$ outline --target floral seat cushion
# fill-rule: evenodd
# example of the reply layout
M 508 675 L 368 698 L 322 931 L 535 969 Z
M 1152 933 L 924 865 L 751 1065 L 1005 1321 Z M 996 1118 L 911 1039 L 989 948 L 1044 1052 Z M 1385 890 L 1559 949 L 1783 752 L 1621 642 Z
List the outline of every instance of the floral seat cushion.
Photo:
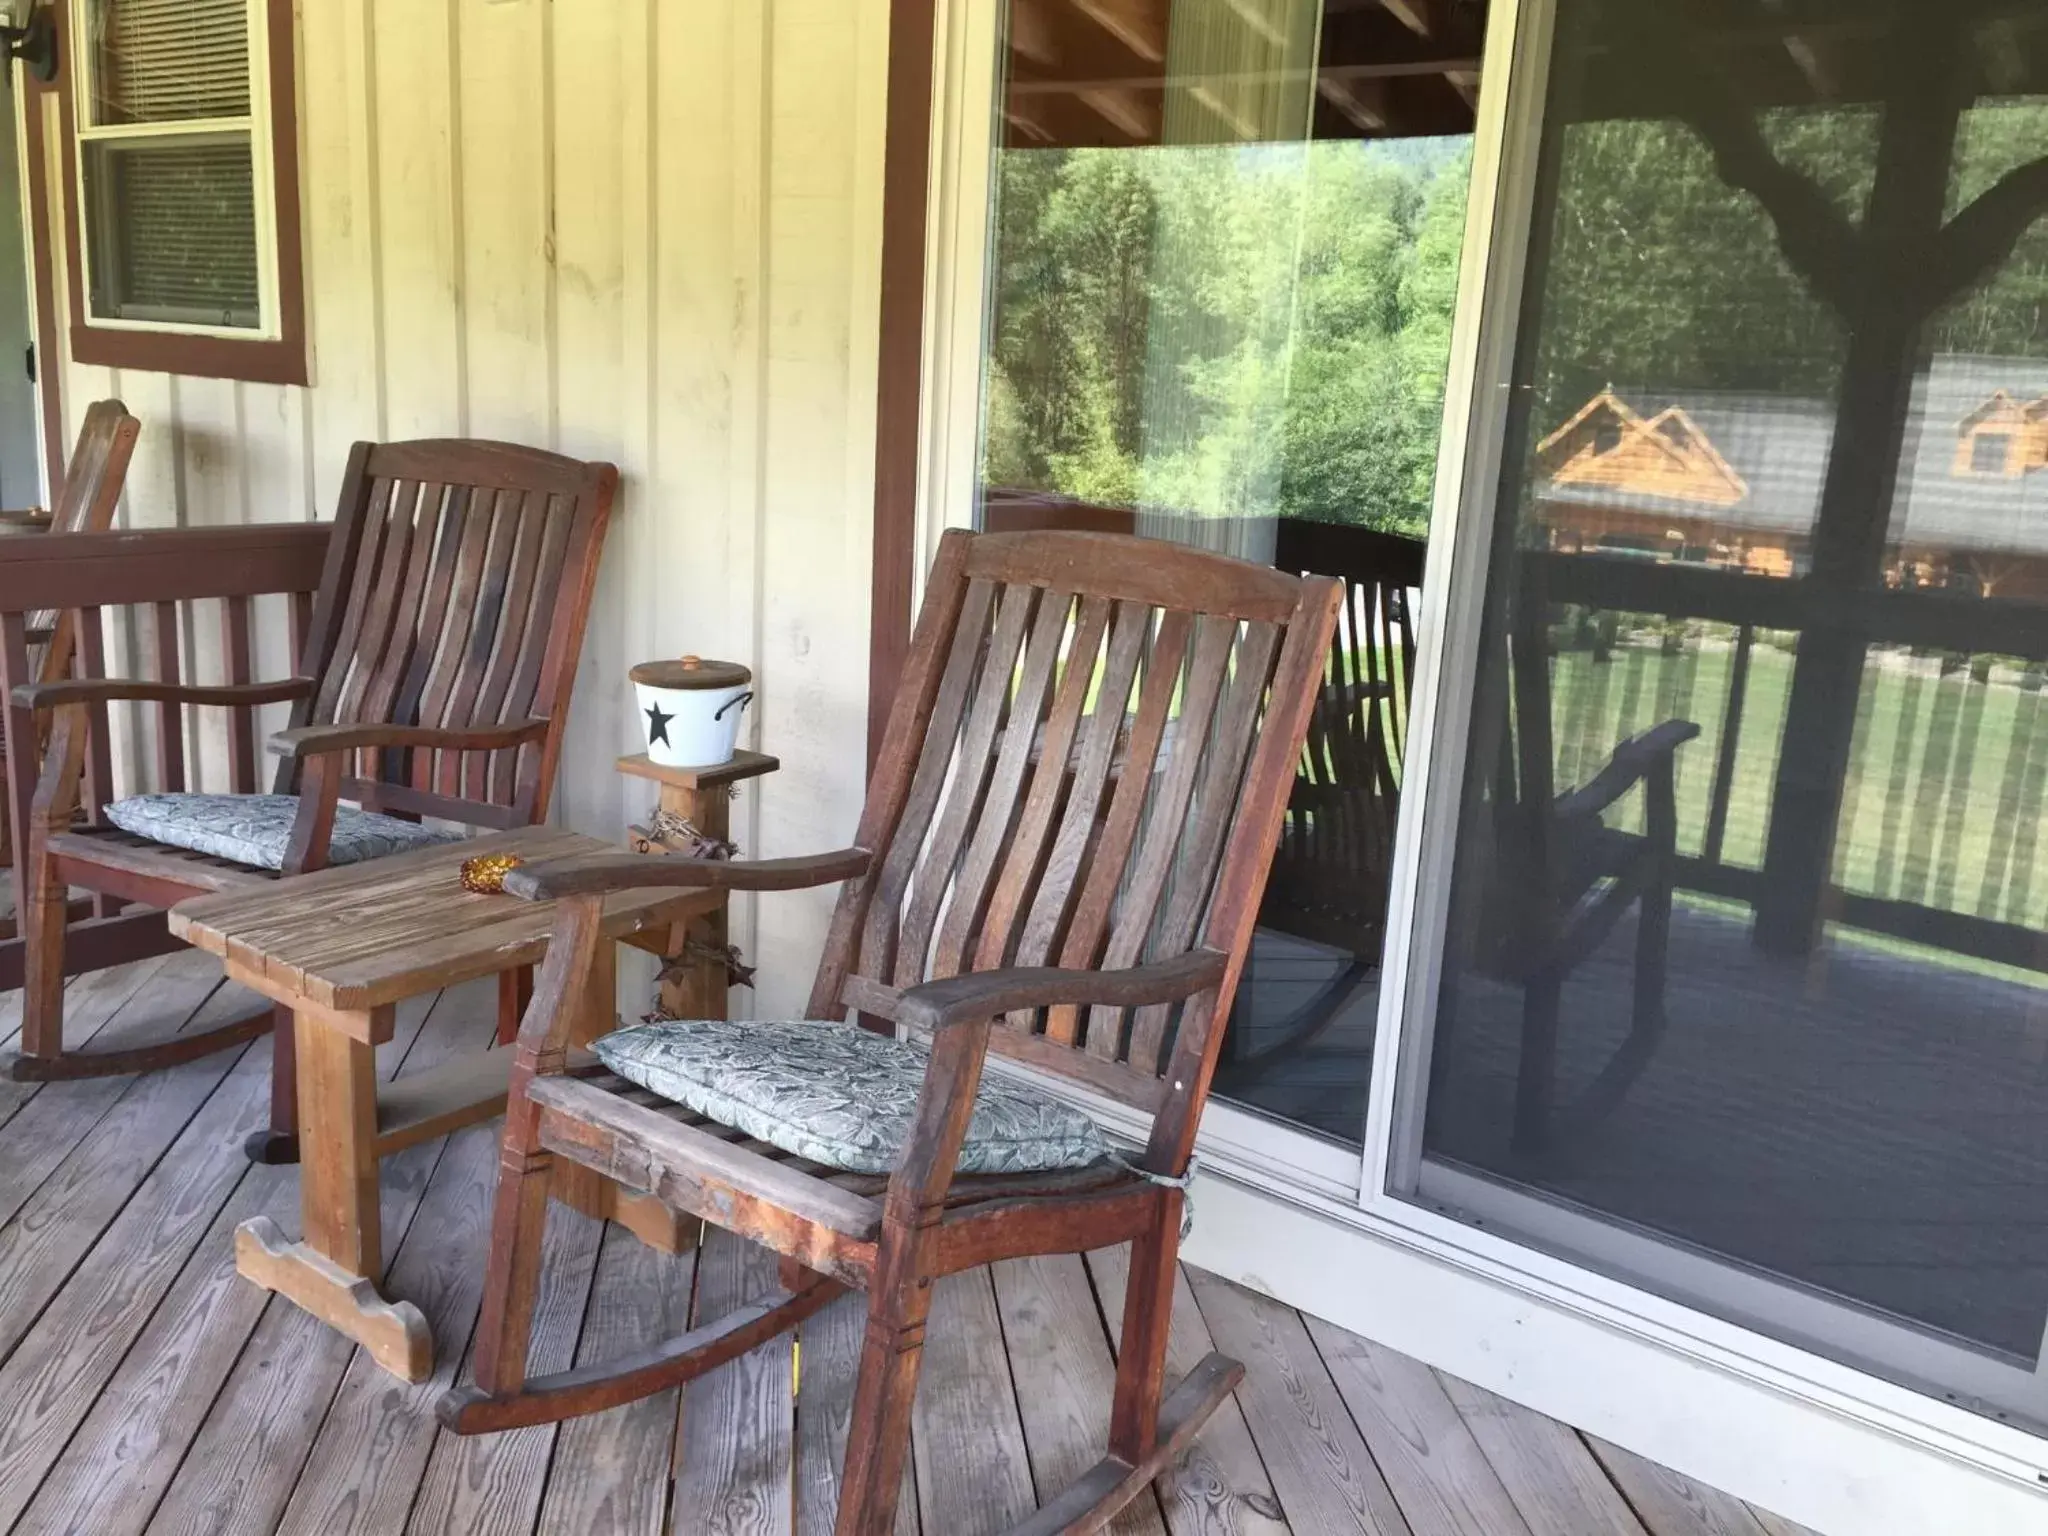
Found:
M 621 1077 L 709 1118 L 797 1156 L 835 1169 L 874 1174 L 892 1173 L 912 1130 L 929 1055 L 919 1047 L 839 1022 L 673 1021 L 631 1027 L 599 1039 L 592 1048 L 605 1065 Z M 968 1174 L 1027 1173 L 1088 1166 L 1111 1153 L 1105 1135 L 1089 1117 L 1049 1096 L 1011 1082 L 983 1080 L 956 1167 Z
M 299 802 L 296 796 L 164 793 L 138 796 L 114 802 L 105 810 L 109 821 L 126 832 L 158 842 L 264 869 L 281 870 Z M 455 829 L 438 829 L 343 805 L 337 808 L 327 858 L 329 865 L 349 864 L 463 838 L 467 834 Z

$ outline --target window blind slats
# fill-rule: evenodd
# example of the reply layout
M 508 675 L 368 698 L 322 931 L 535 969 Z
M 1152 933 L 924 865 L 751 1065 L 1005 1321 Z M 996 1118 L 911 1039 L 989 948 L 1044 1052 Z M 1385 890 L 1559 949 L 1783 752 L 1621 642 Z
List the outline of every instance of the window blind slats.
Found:
M 251 110 L 250 46 L 246 0 L 90 0 L 93 94 L 92 121 L 101 126 L 243 116 Z
M 87 145 L 88 228 L 94 313 L 108 318 L 247 328 L 260 325 L 260 286 L 252 164 L 246 135 L 169 140 L 96 141 Z

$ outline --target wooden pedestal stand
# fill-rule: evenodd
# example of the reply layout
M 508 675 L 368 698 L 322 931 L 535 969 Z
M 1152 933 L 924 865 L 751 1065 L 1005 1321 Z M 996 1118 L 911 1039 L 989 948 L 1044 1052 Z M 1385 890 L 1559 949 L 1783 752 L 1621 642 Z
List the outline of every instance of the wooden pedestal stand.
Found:
M 619 771 L 659 784 L 659 809 L 692 823 L 707 839 L 730 840 L 730 793 L 733 785 L 777 770 L 779 759 L 742 750 L 728 763 L 700 769 L 665 767 L 638 753 L 618 760 Z M 671 963 L 684 955 L 693 940 L 702 959 L 660 984 L 662 1011 L 678 1019 L 724 1019 L 727 1015 L 727 979 L 722 962 L 716 958 L 729 943 L 726 909 L 722 906 L 678 924 L 662 954 Z M 654 853 L 671 852 L 651 837 L 646 829 L 636 826 L 629 830 L 635 851 Z

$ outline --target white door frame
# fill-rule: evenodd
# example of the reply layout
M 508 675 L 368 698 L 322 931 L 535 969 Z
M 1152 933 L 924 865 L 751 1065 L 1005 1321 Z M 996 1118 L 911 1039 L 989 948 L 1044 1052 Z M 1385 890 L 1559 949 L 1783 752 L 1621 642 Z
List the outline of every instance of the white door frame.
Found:
M 1851 1536 L 2048 1532 L 2048 1441 L 1386 1193 L 1413 1170 L 1399 1166 L 1404 1084 L 1425 1081 L 1487 564 L 1556 0 L 1492 0 L 1425 587 L 1403 813 L 1397 832 L 1375 1057 L 1363 1155 L 1213 1101 L 1204 1118 L 1190 1260 L 1820 1530 Z M 992 144 L 1004 0 L 939 0 L 920 483 L 920 571 L 943 528 L 972 523 L 979 441 Z M 1137 1130 L 1134 1113 L 1078 1089 L 1071 1095 L 1113 1128 Z

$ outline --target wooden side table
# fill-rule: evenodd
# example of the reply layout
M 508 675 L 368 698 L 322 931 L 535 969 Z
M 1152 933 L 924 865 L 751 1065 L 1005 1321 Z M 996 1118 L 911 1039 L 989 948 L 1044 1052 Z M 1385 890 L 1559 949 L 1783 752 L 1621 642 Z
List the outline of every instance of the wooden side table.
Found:
M 294 1010 L 300 1123 L 303 1237 L 289 1242 L 266 1217 L 245 1222 L 237 1232 L 237 1268 L 244 1276 L 290 1299 L 364 1346 L 383 1367 L 412 1382 L 432 1373 L 432 1340 L 424 1315 L 408 1301 L 386 1299 L 375 1289 L 384 1268 L 379 1213 L 379 1160 L 406 1147 L 503 1113 L 513 1051 L 491 1049 L 379 1087 L 374 1047 L 392 1037 L 398 1001 L 535 963 L 545 955 L 555 904 L 464 891 L 460 864 L 477 855 L 514 852 L 527 862 L 617 851 L 594 838 L 533 827 L 182 902 L 169 915 L 172 933 L 224 960 L 229 977 Z M 619 893 L 605 903 L 606 937 L 660 950 L 676 928 L 722 907 L 721 892 L 658 890 Z M 695 1240 L 666 1207 L 591 1175 L 557 1181 L 552 1193 L 592 1215 L 621 1222 L 654 1246 L 673 1249 Z M 584 1045 L 615 1027 L 613 968 L 602 965 L 571 1044 Z
M 620 758 L 616 767 L 625 774 L 654 781 L 660 786 L 658 809 L 689 822 L 708 839 L 730 841 L 730 804 L 733 785 L 778 770 L 778 758 L 741 750 L 730 762 L 706 768 L 675 768 L 653 763 L 644 753 Z M 679 1019 L 724 1019 L 727 1015 L 726 980 L 722 962 L 707 958 L 661 983 L 660 998 L 664 1013 Z M 694 915 L 673 934 L 662 958 L 672 962 L 684 956 L 693 941 L 705 957 L 721 954 L 728 942 L 726 907 L 722 904 L 715 909 Z M 644 828 L 630 828 L 634 850 L 657 854 L 669 851 Z

